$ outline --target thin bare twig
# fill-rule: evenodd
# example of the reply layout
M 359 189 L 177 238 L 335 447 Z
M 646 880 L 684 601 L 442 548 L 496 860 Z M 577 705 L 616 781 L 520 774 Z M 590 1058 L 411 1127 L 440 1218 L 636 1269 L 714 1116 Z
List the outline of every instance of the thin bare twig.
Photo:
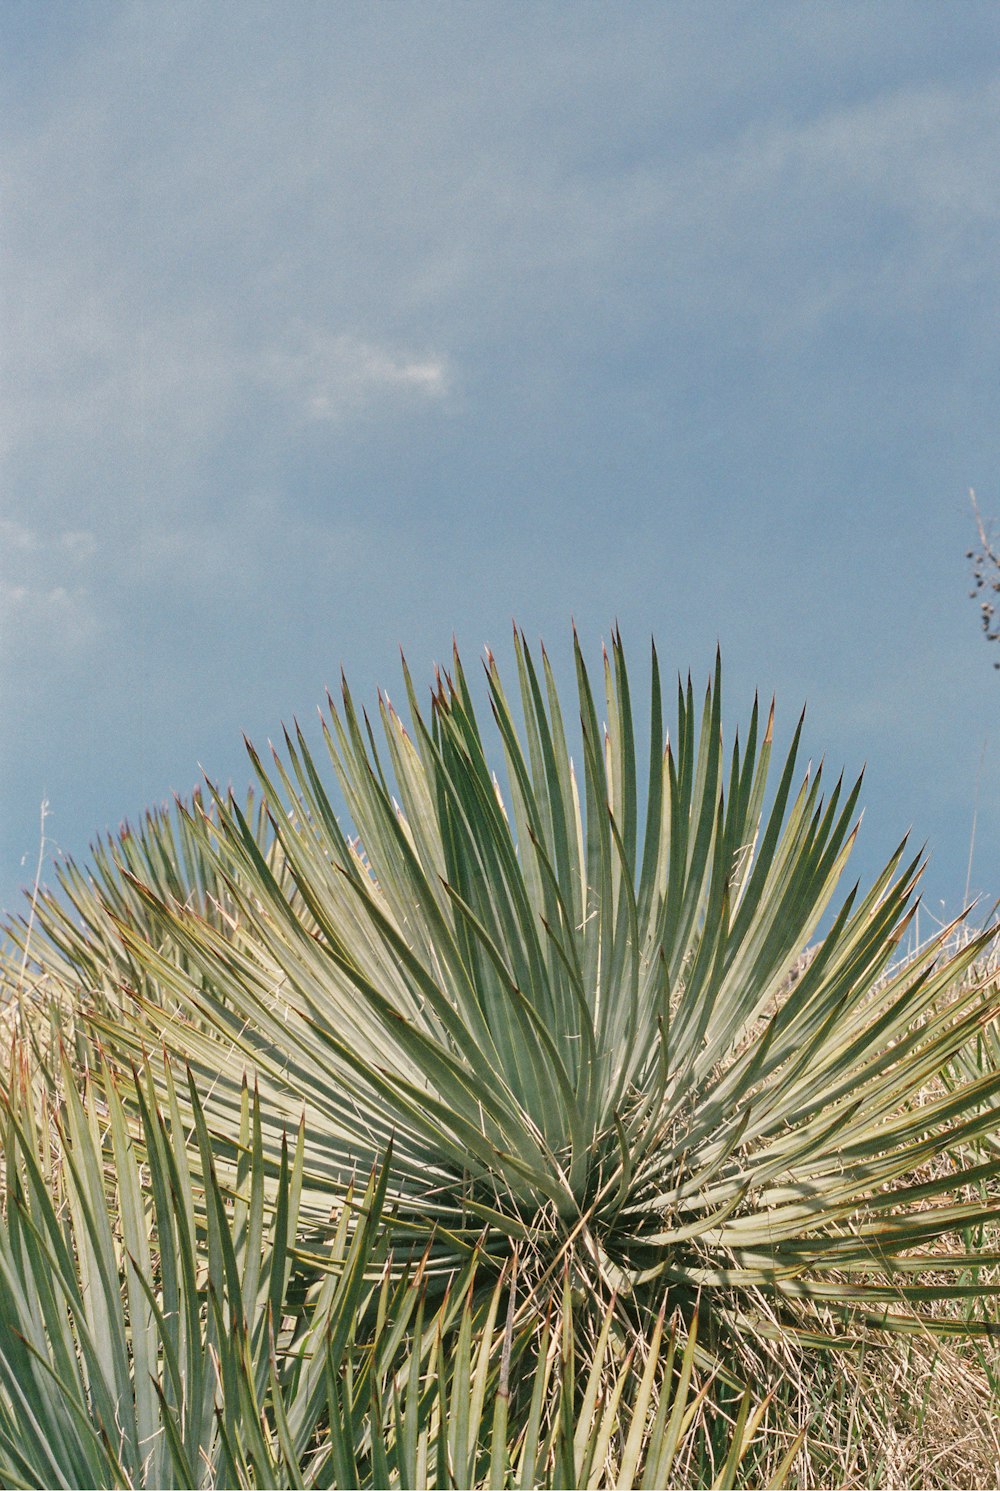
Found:
M 1000 621 L 996 621 L 996 602 L 990 597 L 1000 595 L 1000 555 L 993 546 L 988 529 L 980 512 L 974 490 L 970 490 L 970 496 L 976 521 L 980 544 L 979 550 L 968 550 L 966 556 L 973 564 L 974 589 L 969 593 L 971 599 L 979 598 L 981 624 L 987 640 L 991 642 L 1000 640 Z M 993 667 L 1000 669 L 1000 662 L 996 662 Z

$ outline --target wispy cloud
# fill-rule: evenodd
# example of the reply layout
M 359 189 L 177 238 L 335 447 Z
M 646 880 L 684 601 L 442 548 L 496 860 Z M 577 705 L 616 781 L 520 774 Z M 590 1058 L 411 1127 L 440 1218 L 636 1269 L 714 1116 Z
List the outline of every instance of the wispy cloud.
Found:
M 98 547 L 96 537 L 87 530 L 66 529 L 49 536 L 36 529 L 11 520 L 0 520 L 0 649 L 7 661 L 22 657 L 77 657 L 93 643 L 101 628 L 93 597 L 90 569 Z
M 329 583 L 345 584 L 351 576 L 374 562 L 378 548 L 364 523 L 341 517 L 296 517 L 270 493 L 257 492 L 230 503 L 224 515 L 185 521 L 161 514 L 145 524 L 126 550 L 126 562 L 158 605 L 165 596 L 174 605 L 214 593 L 230 597 L 237 594 L 257 600 L 273 586 L 275 572 L 299 579 L 300 584 L 314 584 L 319 574 Z
M 270 356 L 265 362 L 264 381 L 283 393 L 311 419 L 338 420 L 401 400 L 440 401 L 448 395 L 453 382 L 448 360 L 439 356 L 381 344 L 349 334 L 328 335 L 316 332 L 301 332 L 287 348 Z

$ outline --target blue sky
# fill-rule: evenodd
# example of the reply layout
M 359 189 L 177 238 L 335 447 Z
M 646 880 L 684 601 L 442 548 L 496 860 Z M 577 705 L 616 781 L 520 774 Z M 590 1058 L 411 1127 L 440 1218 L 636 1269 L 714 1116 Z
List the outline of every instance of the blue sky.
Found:
M 263 742 L 294 714 L 308 722 L 343 664 L 359 699 L 399 690 L 398 645 L 419 681 L 448 655 L 454 631 L 470 671 L 484 642 L 510 667 L 510 618 L 547 645 L 569 685 L 571 615 L 594 659 L 617 617 L 639 682 L 651 633 L 666 667 L 705 679 L 721 642 L 732 732 L 758 689 L 777 695 L 782 740 L 807 701 L 806 754 L 867 774 L 855 873 L 870 880 L 907 828 L 931 850 L 925 904 L 936 914 L 961 909 L 977 800 L 971 891 L 1000 897 L 1000 687 L 969 591 L 970 489 L 1000 521 L 1000 11 L 991 4 L 480 4 L 49 3 L 7 0 L 3 12 L 2 411 L 0 415 L 0 903 L 13 909 L 34 872 L 43 799 L 49 848 L 85 860 L 92 836 L 210 776 L 242 787 L 250 779 L 240 733 Z

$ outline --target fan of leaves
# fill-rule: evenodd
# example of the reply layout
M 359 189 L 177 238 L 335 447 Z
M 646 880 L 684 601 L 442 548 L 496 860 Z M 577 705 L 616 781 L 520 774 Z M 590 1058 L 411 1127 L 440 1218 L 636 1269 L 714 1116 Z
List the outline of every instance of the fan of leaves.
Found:
M 956 984 L 980 944 L 945 957 L 945 933 L 903 966 L 889 967 L 911 917 L 921 864 L 899 847 L 872 888 L 847 893 L 804 972 L 790 977 L 831 902 L 852 846 L 859 784 L 821 796 L 822 767 L 794 787 L 802 721 L 767 799 L 774 720 L 754 707 L 744 741 L 723 752 L 720 666 L 698 711 L 690 682 L 678 684 L 675 732 L 666 738 L 660 670 L 652 652 L 648 770 L 640 772 L 630 682 L 620 637 L 604 657 L 604 725 L 580 648 L 575 644 L 578 771 L 552 671 L 515 635 L 520 710 L 510 703 L 491 655 L 485 677 L 507 780 L 498 785 L 459 657 L 436 684 L 426 719 L 407 673 L 411 728 L 379 697 L 385 750 L 346 687 L 324 728 L 325 745 L 354 830 L 345 828 L 300 730 L 268 767 L 251 748 L 263 803 L 250 811 L 219 791 L 102 849 L 92 876 L 67 867 L 60 896 L 42 900 L 32 966 L 90 1008 L 92 1025 L 120 1061 L 162 1041 L 191 1063 L 217 1153 L 235 1159 L 245 1070 L 252 1068 L 261 1091 L 262 1154 L 276 1175 L 281 1135 L 305 1106 L 302 1212 L 318 1237 L 351 1175 L 374 1167 L 390 1145 L 395 1261 L 423 1259 L 427 1281 L 443 1285 L 476 1254 L 482 1291 L 518 1257 L 522 1283 L 542 1319 L 563 1295 L 647 1338 L 665 1296 L 690 1319 L 702 1299 L 703 1343 L 716 1352 L 744 1343 L 752 1360 L 790 1340 L 837 1343 L 868 1327 L 945 1329 L 936 1302 L 970 1292 L 967 1258 L 934 1250 L 938 1238 L 996 1215 L 991 1199 L 955 1202 L 953 1191 L 994 1179 L 997 1159 L 926 1180 L 926 1161 L 996 1128 L 1000 1072 L 990 1068 L 933 1101 L 915 1100 L 992 1013 L 973 988 Z
M 583 1373 L 570 1309 L 542 1324 L 528 1383 L 529 1411 L 523 1426 L 511 1422 L 510 1377 L 526 1365 L 515 1352 L 516 1282 L 506 1275 L 492 1286 L 485 1309 L 477 1312 L 474 1259 L 436 1311 L 429 1312 L 421 1276 L 393 1278 L 384 1213 L 388 1166 L 373 1174 L 363 1192 L 347 1191 L 319 1285 L 304 1295 L 297 1238 L 304 1149 L 301 1128 L 291 1154 L 284 1148 L 272 1203 L 267 1201 L 259 1100 L 244 1091 L 235 1189 L 220 1183 L 196 1087 L 187 1090 L 194 1131 L 187 1134 L 169 1069 L 162 1080 L 167 1104 L 159 1105 L 150 1068 L 134 1073 L 123 1092 L 106 1069 L 78 1095 L 68 1067 L 60 1103 L 39 1096 L 21 1060 L 2 1098 L 3 1183 L 0 1192 L 0 1483 L 14 1487 L 204 1487 L 667 1486 L 676 1470 L 707 1463 L 702 1421 L 707 1383 L 695 1384 L 692 1337 L 682 1354 L 661 1317 L 643 1353 L 615 1354 L 610 1311 Z M 746 1395 L 715 1473 L 715 1483 L 729 1485 L 762 1417 Z M 123 1098 L 140 1114 L 135 1143 L 129 1132 Z

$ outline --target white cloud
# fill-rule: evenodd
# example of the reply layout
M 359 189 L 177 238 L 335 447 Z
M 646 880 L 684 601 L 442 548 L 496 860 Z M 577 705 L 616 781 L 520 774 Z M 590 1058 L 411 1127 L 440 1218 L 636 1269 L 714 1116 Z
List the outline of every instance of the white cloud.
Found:
M 736 315 L 758 319 L 768 336 L 808 334 L 845 308 L 874 310 L 881 316 L 922 314 L 940 293 L 952 295 L 976 286 L 995 309 L 994 243 L 1000 220 L 1000 80 L 995 78 L 969 86 L 928 85 L 899 87 L 795 121 L 757 116 L 737 138 L 720 142 L 647 181 L 648 216 L 638 207 L 633 220 L 639 235 L 661 218 L 669 202 L 675 203 L 677 227 L 669 235 L 686 297 L 700 314 L 730 305 Z
M 203 518 L 194 523 L 161 521 L 146 524 L 128 549 L 126 561 L 129 569 L 139 575 L 144 589 L 165 588 L 175 602 L 179 595 L 198 597 L 213 588 L 221 593 L 234 590 L 257 597 L 272 583 L 275 571 L 290 574 L 315 574 L 318 567 L 340 582 L 372 561 L 374 544 L 365 526 L 348 520 L 294 518 L 274 496 L 259 491 L 231 504 L 224 517 Z
M 404 399 L 442 400 L 448 393 L 451 381 L 447 362 L 442 358 L 377 344 L 346 334 L 329 337 L 313 334 L 305 338 L 300 349 L 272 359 L 270 366 L 275 385 L 285 388 L 313 419 L 336 420 L 386 402 Z
M 38 536 L 34 530 L 11 520 L 0 519 L 0 556 L 6 553 L 25 554 L 33 552 L 38 546 Z
M 87 530 L 63 529 L 49 537 L 41 530 L 10 520 L 0 520 L 0 639 L 4 656 L 78 655 L 89 647 L 102 630 L 87 569 L 99 550 L 95 535 Z
M 101 628 L 90 591 L 86 587 L 40 586 L 0 583 L 0 635 L 3 653 L 10 657 L 25 656 L 37 659 L 43 655 L 77 656 L 86 651 L 100 633 Z
M 66 562 L 73 567 L 86 565 L 98 552 L 98 540 L 91 530 L 65 528 L 57 531 L 49 538 L 41 529 L 7 519 L 0 519 L 0 577 L 9 578 L 15 573 L 29 567 L 36 571 L 40 565 L 47 570 Z
M 97 540 L 93 533 L 85 530 L 64 530 L 59 535 L 58 540 L 60 549 L 66 554 L 73 563 L 82 564 L 95 556 L 98 547 Z

